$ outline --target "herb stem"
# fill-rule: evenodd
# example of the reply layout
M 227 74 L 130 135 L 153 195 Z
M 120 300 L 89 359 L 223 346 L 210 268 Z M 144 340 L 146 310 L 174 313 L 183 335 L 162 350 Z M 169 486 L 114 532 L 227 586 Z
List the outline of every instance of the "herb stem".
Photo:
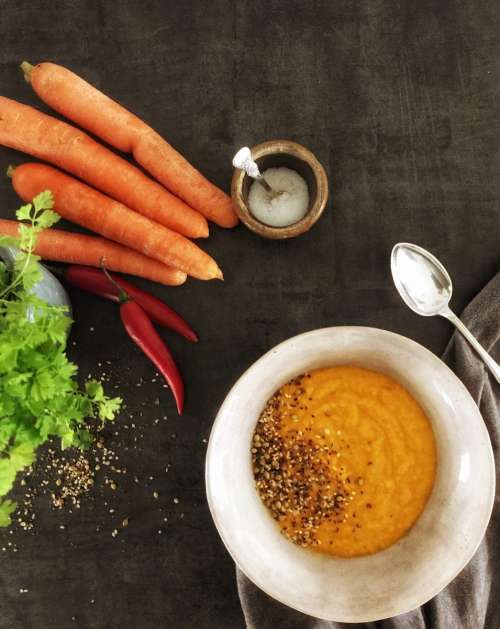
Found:
M 0 294 L 0 299 L 1 299 L 19 285 L 25 272 L 28 267 L 30 260 L 32 256 L 32 251 L 34 247 L 34 231 L 36 216 L 36 210 L 31 219 L 31 223 L 30 238 L 26 253 L 27 255 L 22 269 L 14 279 Z

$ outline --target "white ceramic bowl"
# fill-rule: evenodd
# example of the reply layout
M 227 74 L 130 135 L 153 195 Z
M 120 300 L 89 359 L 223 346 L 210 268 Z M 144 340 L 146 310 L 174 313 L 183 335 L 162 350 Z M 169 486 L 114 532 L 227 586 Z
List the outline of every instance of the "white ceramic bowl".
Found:
M 206 479 L 208 500 L 214 521 L 228 550 L 239 567 L 255 584 L 272 597 L 300 611 L 322 619 L 350 622 L 367 622 L 401 614 L 419 606 L 434 596 L 460 572 L 472 557 L 483 536 L 491 514 L 495 490 L 494 460 L 488 433 L 476 405 L 464 386 L 447 366 L 428 350 L 407 338 L 382 330 L 360 327 L 337 327 L 317 330 L 287 340 L 268 352 L 244 373 L 227 396 L 215 420 L 207 452 Z M 373 369 L 394 377 L 420 402 L 432 422 L 438 450 L 438 469 L 434 488 L 425 510 L 410 532 L 393 546 L 374 555 L 350 559 L 338 559 L 320 555 L 294 545 L 283 536 L 261 501 L 255 489 L 251 467 L 250 444 L 256 422 L 266 402 L 281 385 L 305 371 L 337 364 L 352 364 Z

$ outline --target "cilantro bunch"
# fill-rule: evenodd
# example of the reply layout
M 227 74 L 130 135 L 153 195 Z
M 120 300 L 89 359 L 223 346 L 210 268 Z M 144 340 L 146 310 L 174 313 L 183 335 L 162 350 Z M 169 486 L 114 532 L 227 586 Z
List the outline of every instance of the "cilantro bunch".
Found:
M 53 200 L 51 191 L 44 191 L 34 198 L 32 204 L 23 205 L 17 212 L 17 218 L 21 221 L 18 238 L 0 237 L 0 246 L 16 246 L 19 250 L 12 269 L 0 261 L 0 526 L 8 526 L 17 504 L 6 498 L 12 488 L 17 474 L 35 461 L 37 448 L 51 438 L 59 438 L 62 449 L 72 446 L 83 448 L 89 445 L 92 439 L 85 421 L 90 417 L 97 417 L 103 421 L 113 419 L 121 404 L 121 398 L 108 398 L 104 393 L 102 385 L 96 381 L 88 381 L 82 391 L 75 379 L 78 367 L 67 359 L 66 348 L 68 330 L 71 322 L 66 308 L 49 305 L 34 294 L 32 290 L 41 277 L 39 257 L 33 254 L 37 233 L 57 222 L 60 217 L 52 210 Z

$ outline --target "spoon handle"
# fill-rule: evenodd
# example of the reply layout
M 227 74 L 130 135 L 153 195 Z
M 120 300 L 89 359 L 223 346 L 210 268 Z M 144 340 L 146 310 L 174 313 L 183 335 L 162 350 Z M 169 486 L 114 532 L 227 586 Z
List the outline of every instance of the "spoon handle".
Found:
M 458 317 L 450 310 L 441 314 L 446 318 L 456 326 L 456 327 L 469 342 L 485 363 L 499 384 L 500 382 L 500 365 L 495 361 Z
M 264 188 L 268 193 L 273 194 L 275 193 L 274 189 L 273 189 L 264 177 L 265 176 L 261 175 L 256 178 L 257 180 Z

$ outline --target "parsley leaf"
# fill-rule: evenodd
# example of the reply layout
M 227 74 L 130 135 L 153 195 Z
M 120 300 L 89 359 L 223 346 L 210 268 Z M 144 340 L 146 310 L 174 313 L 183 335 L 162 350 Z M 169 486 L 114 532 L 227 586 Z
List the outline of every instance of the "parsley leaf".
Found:
M 4 527 L 10 525 L 10 515 L 14 512 L 16 508 L 16 504 L 10 500 L 6 500 L 0 503 L 0 527 Z
M 18 245 L 18 241 L 19 240 L 14 237 L 4 235 L 0 235 L 0 246 L 6 246 L 4 247 L 12 246 L 16 246 Z
M 35 197 L 32 203 L 22 206 L 17 212 L 18 219 L 27 222 L 20 224 L 19 239 L 0 238 L 0 245 L 14 245 L 20 249 L 10 275 L 4 264 L 0 262 L 0 527 L 9 525 L 17 504 L 6 498 L 13 486 L 18 473 L 35 461 L 37 448 L 51 438 L 59 438 L 62 448 L 73 446 L 84 448 L 90 444 L 92 438 L 85 425 L 86 418 L 97 417 L 102 421 L 112 420 L 120 410 L 121 398 L 107 398 L 101 383 L 94 381 L 87 382 L 83 391 L 76 382 L 77 366 L 70 362 L 66 354 L 67 335 L 70 322 L 65 309 L 47 304 L 33 293 L 32 289 L 41 276 L 38 256 L 33 253 L 38 233 L 56 222 L 60 218 L 52 209 L 54 200 L 50 191 L 45 191 Z
M 31 221 L 31 218 L 32 204 L 27 204 L 23 206 L 22 206 L 16 211 L 16 215 L 17 219 L 21 221 L 25 220 L 27 221 Z
M 53 209 L 54 204 L 53 195 L 50 190 L 45 190 L 38 194 L 33 200 L 33 206 L 36 214 L 41 213 L 45 210 Z
M 36 225 L 37 231 L 45 229 L 51 227 L 59 221 L 59 215 L 55 212 L 50 210 L 46 210 L 45 212 L 36 219 Z

